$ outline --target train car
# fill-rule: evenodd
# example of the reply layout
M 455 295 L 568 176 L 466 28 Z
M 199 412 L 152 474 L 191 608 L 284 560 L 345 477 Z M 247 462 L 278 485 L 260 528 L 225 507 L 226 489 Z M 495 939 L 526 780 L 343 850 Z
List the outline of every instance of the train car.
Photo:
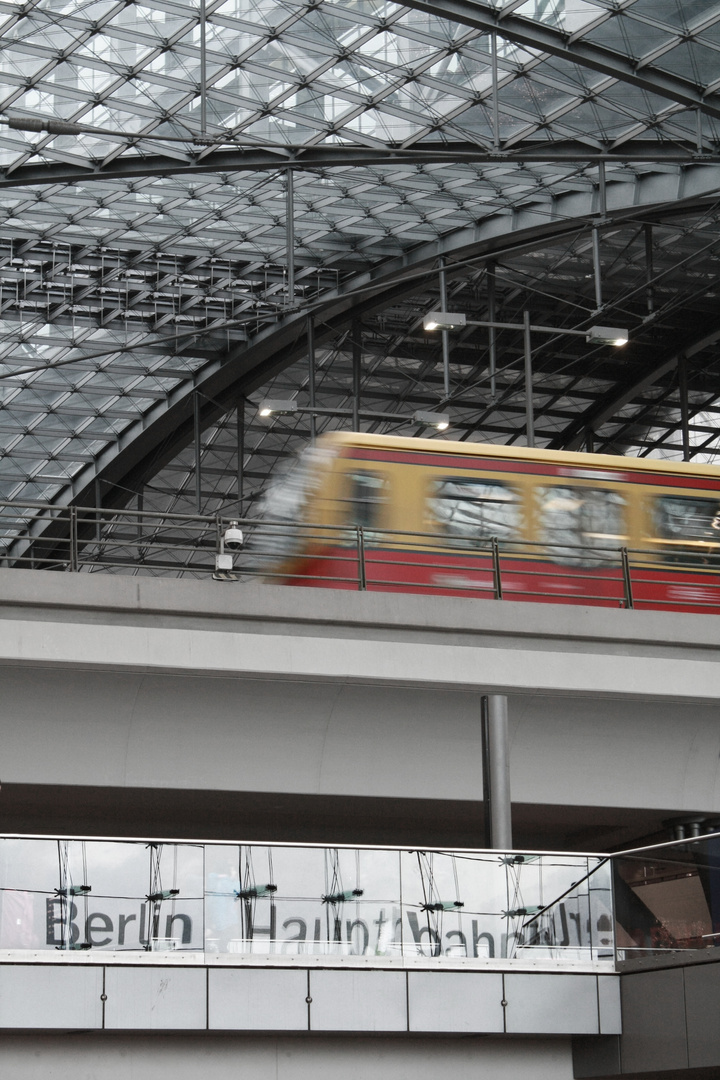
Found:
M 332 432 L 302 454 L 291 469 L 267 494 L 261 538 L 268 558 L 268 579 L 287 584 L 552 602 L 720 612 L 720 469 L 706 465 L 458 442 Z

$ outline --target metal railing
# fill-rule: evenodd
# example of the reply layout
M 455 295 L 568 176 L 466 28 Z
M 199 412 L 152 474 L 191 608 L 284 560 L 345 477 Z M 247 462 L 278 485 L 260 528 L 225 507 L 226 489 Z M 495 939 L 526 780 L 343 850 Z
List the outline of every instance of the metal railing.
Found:
M 432 593 L 516 600 L 720 612 L 720 556 L 696 544 L 658 541 L 645 548 L 613 547 L 606 541 L 583 546 L 566 542 L 540 543 L 491 537 L 483 538 L 364 528 L 360 525 L 324 526 L 276 521 L 101 508 L 51 507 L 41 503 L 0 502 L 0 566 L 74 572 L 249 580 L 363 590 Z M 237 522 L 247 540 L 242 550 L 230 553 L 224 546 L 224 535 L 232 522 Z

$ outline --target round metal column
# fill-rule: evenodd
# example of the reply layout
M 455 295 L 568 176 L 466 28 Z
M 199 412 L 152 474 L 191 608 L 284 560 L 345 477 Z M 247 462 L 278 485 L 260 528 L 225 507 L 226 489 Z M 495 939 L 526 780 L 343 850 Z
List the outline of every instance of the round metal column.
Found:
M 483 750 L 485 757 L 484 775 L 488 789 L 485 796 L 485 806 L 489 819 L 487 833 L 489 844 L 492 848 L 503 850 L 512 850 L 511 800 L 509 766 L 508 713 L 507 697 L 503 695 L 487 695 L 487 703 L 485 733 Z

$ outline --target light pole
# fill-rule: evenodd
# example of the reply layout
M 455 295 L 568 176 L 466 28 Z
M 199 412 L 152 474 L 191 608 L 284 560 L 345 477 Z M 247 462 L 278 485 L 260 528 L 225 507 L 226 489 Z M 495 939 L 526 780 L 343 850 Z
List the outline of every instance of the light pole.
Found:
M 530 313 L 526 309 L 522 323 L 502 322 L 491 320 L 469 320 L 464 313 L 441 311 L 430 312 L 423 320 L 423 329 L 427 331 L 441 330 L 445 339 L 450 331 L 462 329 L 470 325 L 490 329 L 491 351 L 494 354 L 495 330 L 506 329 L 523 332 L 524 377 L 525 383 L 526 415 L 526 445 L 531 448 L 535 446 L 533 390 L 532 381 L 532 351 L 531 334 L 536 333 L 582 337 L 590 344 L 608 344 L 619 347 L 627 343 L 629 335 L 627 330 L 619 327 L 593 326 L 585 330 L 554 327 L 530 323 Z M 491 378 L 494 383 L 494 355 L 493 355 Z

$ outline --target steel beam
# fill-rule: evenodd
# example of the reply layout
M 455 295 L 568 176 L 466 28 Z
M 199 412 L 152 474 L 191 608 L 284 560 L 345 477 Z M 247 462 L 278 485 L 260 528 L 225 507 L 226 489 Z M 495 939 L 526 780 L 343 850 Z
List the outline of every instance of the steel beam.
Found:
M 705 95 L 695 83 L 670 74 L 650 65 L 641 65 L 630 56 L 531 19 L 510 14 L 505 16 L 494 6 L 474 0 L 407 0 L 406 6 L 492 34 L 496 32 L 506 39 L 565 60 L 571 64 L 597 71 L 650 93 L 699 110 L 703 114 L 720 118 L 720 97 L 716 94 Z
M 226 148 L 220 147 L 201 157 L 189 154 L 187 159 L 154 154 L 127 157 L 119 156 L 106 163 L 98 159 L 88 159 L 84 165 L 57 162 L 23 165 L 11 170 L 0 170 L 0 187 L 21 189 L 38 185 L 72 184 L 130 178 L 178 176 L 205 173 L 232 173 L 274 171 L 289 167 L 309 171 L 333 168 L 429 164 L 561 162 L 598 162 L 670 164 L 720 163 L 720 152 L 715 150 L 700 154 L 691 140 L 684 146 L 674 143 L 629 142 L 615 150 L 577 141 L 543 142 L 528 140 L 516 149 L 495 151 L 469 143 L 453 142 L 430 144 L 424 142 L 416 147 L 362 147 L 350 145 L 290 146 L 268 143 L 263 146 Z

